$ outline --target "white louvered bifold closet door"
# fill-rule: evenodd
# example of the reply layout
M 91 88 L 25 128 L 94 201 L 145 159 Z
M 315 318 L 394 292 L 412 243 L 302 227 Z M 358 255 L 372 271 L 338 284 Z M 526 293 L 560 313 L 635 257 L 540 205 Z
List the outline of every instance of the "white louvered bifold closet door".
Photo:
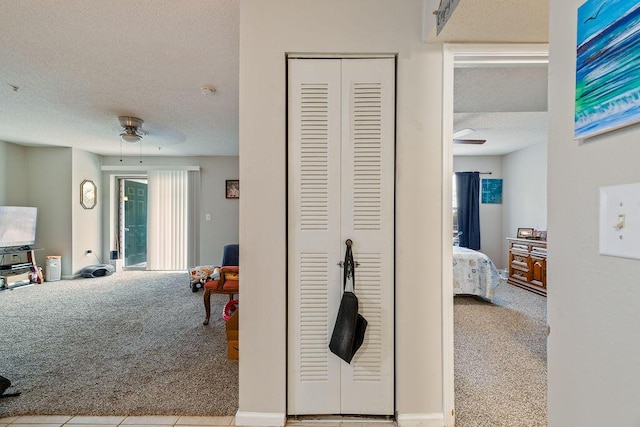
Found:
M 394 113 L 395 63 L 393 58 L 370 59 L 289 59 L 289 99 L 288 270 L 288 411 L 290 415 L 329 414 L 393 415 L 394 410 L 394 294 Z M 337 264 L 344 259 L 345 239 L 353 239 L 353 254 L 357 263 L 355 284 L 361 313 L 369 321 L 364 343 L 349 365 L 329 351 L 328 347 L 342 293 L 342 270 Z
M 289 156 L 288 293 L 288 359 L 288 414 L 315 414 L 334 413 L 340 406 L 340 360 L 328 351 L 329 330 L 338 311 L 334 301 L 340 299 L 339 275 L 340 247 L 340 177 L 341 93 L 340 74 L 341 62 L 337 60 L 289 60 Z

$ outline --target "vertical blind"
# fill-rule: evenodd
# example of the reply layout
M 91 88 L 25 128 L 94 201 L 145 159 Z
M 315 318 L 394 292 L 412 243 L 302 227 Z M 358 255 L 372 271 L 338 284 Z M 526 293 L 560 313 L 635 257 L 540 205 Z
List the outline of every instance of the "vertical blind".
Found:
M 189 195 L 188 172 L 184 170 L 150 170 L 148 174 L 148 249 L 147 270 L 184 270 L 188 269 L 189 239 Z
M 189 211 L 188 216 L 188 242 L 187 261 L 188 267 L 200 265 L 200 211 L 201 207 L 200 202 L 200 170 L 196 171 L 189 171 L 188 174 L 188 207 Z

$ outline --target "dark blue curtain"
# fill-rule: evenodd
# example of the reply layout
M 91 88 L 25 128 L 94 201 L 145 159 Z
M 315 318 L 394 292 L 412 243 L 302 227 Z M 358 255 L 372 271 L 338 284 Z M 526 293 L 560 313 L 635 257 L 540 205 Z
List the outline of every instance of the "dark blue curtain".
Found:
M 479 210 L 480 179 L 479 172 L 456 172 L 456 182 L 458 214 L 459 246 L 476 250 L 480 250 L 480 233 Z

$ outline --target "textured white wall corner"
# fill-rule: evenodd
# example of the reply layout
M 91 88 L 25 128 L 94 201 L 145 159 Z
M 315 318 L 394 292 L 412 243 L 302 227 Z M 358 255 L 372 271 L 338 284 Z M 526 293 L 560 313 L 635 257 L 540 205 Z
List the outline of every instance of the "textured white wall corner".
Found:
M 444 415 L 441 413 L 426 413 L 422 414 L 397 414 L 397 425 L 400 427 L 445 427 Z
M 286 422 L 286 415 L 283 413 L 265 413 L 253 412 L 237 411 L 235 418 L 235 426 L 256 426 L 279 427 L 283 427 Z

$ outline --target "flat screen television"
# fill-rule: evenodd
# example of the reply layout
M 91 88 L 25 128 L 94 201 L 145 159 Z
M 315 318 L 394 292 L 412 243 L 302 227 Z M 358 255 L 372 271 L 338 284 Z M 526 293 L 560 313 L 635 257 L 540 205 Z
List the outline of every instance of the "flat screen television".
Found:
M 0 206 L 0 247 L 18 247 L 31 245 L 35 244 L 36 236 L 37 207 Z

